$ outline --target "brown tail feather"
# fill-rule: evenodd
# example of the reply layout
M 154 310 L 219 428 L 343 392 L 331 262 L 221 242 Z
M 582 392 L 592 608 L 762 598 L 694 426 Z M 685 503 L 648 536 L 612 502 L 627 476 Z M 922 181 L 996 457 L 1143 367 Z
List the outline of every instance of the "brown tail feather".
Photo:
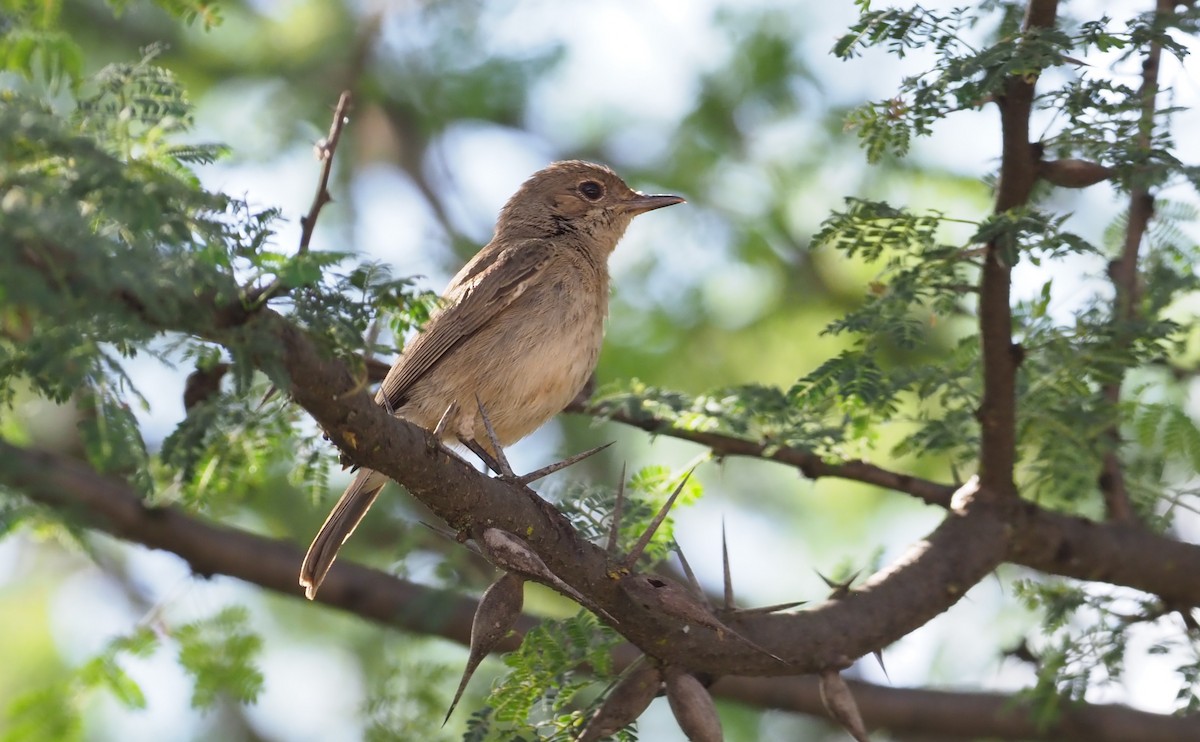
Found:
M 387 481 L 387 476 L 366 468 L 359 470 L 353 481 L 342 495 L 309 547 L 299 575 L 299 584 L 306 588 L 305 594 L 308 599 L 314 599 L 318 589 L 332 565 L 341 547 L 353 532 L 374 502 L 379 492 Z

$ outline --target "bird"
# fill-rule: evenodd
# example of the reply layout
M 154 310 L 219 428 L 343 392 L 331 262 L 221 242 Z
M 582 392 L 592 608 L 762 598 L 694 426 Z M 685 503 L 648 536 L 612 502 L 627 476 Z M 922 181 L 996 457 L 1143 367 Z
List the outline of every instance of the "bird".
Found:
M 375 396 L 375 402 L 396 415 L 435 433 L 441 442 L 464 444 L 485 460 L 503 455 L 491 441 L 505 447 L 535 431 L 572 401 L 592 376 L 601 349 L 610 291 L 608 259 L 636 215 L 686 201 L 676 195 L 647 195 L 632 189 L 608 166 L 577 160 L 556 162 L 530 176 L 501 209 L 491 240 L 453 277 L 442 296 L 442 303 L 393 364 Z M 369 468 L 359 468 L 308 548 L 298 579 L 308 599 L 314 599 L 338 552 L 371 507 L 389 477 Z

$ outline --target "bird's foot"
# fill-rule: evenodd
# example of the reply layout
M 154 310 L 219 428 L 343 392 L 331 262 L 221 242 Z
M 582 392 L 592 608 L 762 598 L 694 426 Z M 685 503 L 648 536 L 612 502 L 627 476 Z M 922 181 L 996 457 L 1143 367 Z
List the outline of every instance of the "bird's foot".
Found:
M 478 456 L 488 468 L 501 479 L 516 483 L 519 479 L 512 470 L 501 448 L 497 446 L 494 449 L 498 455 L 494 455 L 475 440 L 460 438 L 460 442 Z
M 491 447 L 491 452 L 486 449 L 475 440 L 462 440 L 461 442 L 471 450 L 494 472 L 503 480 L 525 487 L 533 482 L 585 459 L 612 445 L 610 442 L 551 464 L 526 474 L 518 476 L 513 471 L 505 455 L 482 401 L 476 398 L 482 422 Z

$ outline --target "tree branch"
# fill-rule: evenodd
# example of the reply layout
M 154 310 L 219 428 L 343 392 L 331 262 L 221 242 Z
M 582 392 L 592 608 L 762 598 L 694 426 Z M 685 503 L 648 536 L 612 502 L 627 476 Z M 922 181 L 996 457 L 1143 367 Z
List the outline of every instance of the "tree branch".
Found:
M 296 576 L 303 552 L 292 542 L 253 535 L 240 529 L 206 523 L 174 506 L 149 507 L 127 483 L 101 475 L 84 463 L 61 454 L 25 449 L 0 440 L 0 482 L 79 521 L 128 541 L 179 554 L 199 576 L 230 575 L 283 594 L 299 595 Z M 424 633 L 443 632 L 452 637 L 469 637 L 474 607 L 473 600 L 400 580 L 378 570 L 347 562 L 332 573 L 319 594 L 320 602 L 390 626 Z
M 1200 547 L 1171 539 L 1140 528 L 1117 523 L 1105 524 L 1048 510 L 1023 500 L 1011 522 L 1013 531 L 1005 561 L 1052 574 L 1091 581 L 1097 580 L 1136 588 L 1182 605 L 1200 605 L 1200 587 L 1190 575 L 1200 573 Z M 812 452 L 792 447 L 775 447 L 763 442 L 746 440 L 721 433 L 688 430 L 674 427 L 671 421 L 649 415 L 637 416 L 576 400 L 566 410 L 619 422 L 645 431 L 707 446 L 718 456 L 743 456 L 792 465 L 811 478 L 825 476 L 871 484 L 915 496 L 930 504 L 948 508 L 954 490 L 952 486 L 892 471 L 858 460 L 836 463 L 826 462 Z
M 847 680 L 869 728 L 885 729 L 898 739 L 907 735 L 934 736 L 940 739 L 1053 740 L 1060 742 L 1071 740 L 1102 742 L 1179 742 L 1196 739 L 1200 731 L 1200 722 L 1194 717 L 1166 716 L 1137 711 L 1115 704 L 1082 704 L 1063 707 L 1057 720 L 1044 728 L 1037 724 L 1031 707 L 1013 696 L 994 693 L 941 691 L 887 687 L 851 680 Z M 819 696 L 816 679 L 811 677 L 774 679 L 737 677 L 720 679 L 712 688 L 714 694 L 748 703 L 820 715 L 824 713 Z
M 185 560 L 198 575 L 228 575 L 298 599 L 294 576 L 303 552 L 291 543 L 208 523 L 173 506 L 148 507 L 128 484 L 100 474 L 82 462 L 64 455 L 22 448 L 0 441 L 0 481 L 59 511 L 72 514 L 84 524 L 134 543 L 172 552 Z M 1082 704 L 1065 709 L 1059 721 L 1042 729 L 1036 724 L 1031 709 L 1003 694 L 900 689 L 850 681 L 859 705 L 871 726 L 901 733 L 912 732 L 972 738 L 1118 741 L 1136 738 L 1145 742 L 1170 742 L 1195 738 L 1200 724 L 1194 719 L 1156 715 L 1121 706 Z M 388 626 L 445 638 L 467 646 L 476 601 L 451 592 L 432 589 L 354 564 L 344 564 L 331 573 L 318 596 L 318 601 Z M 823 715 L 815 678 L 725 677 L 712 688 L 718 695 L 756 706 Z M 519 620 L 517 634 L 503 641 L 497 651 L 510 651 L 538 619 L 526 615 Z M 627 647 L 617 655 L 617 667 L 624 667 L 637 655 Z
M 1036 570 L 1087 581 L 1098 581 L 1135 588 L 1160 597 L 1169 604 L 1188 607 L 1200 605 L 1200 546 L 1160 536 L 1135 523 L 1099 523 L 1081 518 L 1049 512 L 1029 503 L 1023 503 L 1018 516 L 1011 521 L 1013 531 L 1007 560 Z
M 1016 500 L 1017 493 L 1013 475 L 1016 459 L 1016 374 L 1021 352 L 1012 342 L 1011 285 L 1011 263 L 1017 249 L 1013 235 L 1000 235 L 987 244 L 980 284 L 979 311 L 983 390 L 978 416 L 981 427 L 979 475 L 986 490 L 1009 500 Z M 1027 203 L 1037 177 L 1037 157 L 1029 135 L 1029 123 L 1036 81 L 1035 76 L 1011 76 L 1005 80 L 1003 93 L 995 99 L 1000 111 L 1002 132 L 1002 153 L 994 211 L 1000 214 Z M 1023 28 L 1028 35 L 1054 26 L 1057 8 L 1057 0 L 1029 0 Z
M 815 480 L 822 477 L 838 478 L 870 484 L 913 495 L 930 504 L 948 507 L 955 487 L 885 469 L 861 460 L 850 460 L 836 463 L 826 461 L 813 452 L 795 447 L 774 445 L 768 442 L 752 441 L 717 432 L 689 430 L 675 427 L 672 422 L 652 415 L 637 416 L 596 403 L 575 400 L 565 411 L 618 422 L 646 431 L 696 443 L 707 447 L 718 457 L 735 456 L 756 458 L 794 466 L 807 478 Z

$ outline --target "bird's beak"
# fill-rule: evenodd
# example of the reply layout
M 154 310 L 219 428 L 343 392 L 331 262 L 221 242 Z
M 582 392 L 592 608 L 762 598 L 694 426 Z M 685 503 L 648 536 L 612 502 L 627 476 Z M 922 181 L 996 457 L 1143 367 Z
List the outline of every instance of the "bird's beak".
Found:
M 617 207 L 622 211 L 631 215 L 638 215 L 653 210 L 686 202 L 684 198 L 673 195 L 645 195 L 634 191 L 632 196 L 623 200 Z

